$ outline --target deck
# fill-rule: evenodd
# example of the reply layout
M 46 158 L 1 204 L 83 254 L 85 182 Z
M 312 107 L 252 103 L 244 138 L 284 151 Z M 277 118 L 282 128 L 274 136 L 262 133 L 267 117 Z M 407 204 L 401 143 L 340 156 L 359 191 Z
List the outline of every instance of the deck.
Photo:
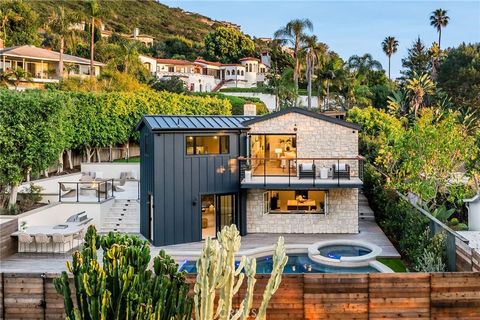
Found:
M 362 180 L 357 177 L 353 177 L 350 179 L 332 179 L 334 178 L 322 179 L 318 178 L 314 179 L 310 178 L 306 179 L 306 178 L 301 179 L 295 176 L 253 176 L 250 181 L 241 180 L 241 188 L 246 188 L 250 189 L 255 188 L 262 188 L 266 187 L 271 188 L 318 188 L 322 189 L 345 188 L 361 188 L 363 184 Z

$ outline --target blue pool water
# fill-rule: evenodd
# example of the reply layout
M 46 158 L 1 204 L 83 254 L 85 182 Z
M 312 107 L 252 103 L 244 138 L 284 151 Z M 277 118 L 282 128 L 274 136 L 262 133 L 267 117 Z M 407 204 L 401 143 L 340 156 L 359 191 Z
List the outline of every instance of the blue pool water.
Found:
M 376 273 L 379 271 L 372 267 L 336 267 L 328 266 L 314 262 L 309 258 L 307 254 L 297 254 L 293 255 L 288 255 L 289 258 L 284 270 L 284 274 L 320 273 Z M 257 274 L 267 274 L 272 272 L 272 257 L 268 256 L 257 258 Z M 186 261 L 181 263 L 179 269 L 188 273 L 196 273 L 196 261 Z
M 359 246 L 347 245 L 332 245 L 319 248 L 319 253 L 323 256 L 328 258 L 339 259 L 342 257 L 355 257 L 362 256 L 373 252 L 369 249 L 364 247 Z

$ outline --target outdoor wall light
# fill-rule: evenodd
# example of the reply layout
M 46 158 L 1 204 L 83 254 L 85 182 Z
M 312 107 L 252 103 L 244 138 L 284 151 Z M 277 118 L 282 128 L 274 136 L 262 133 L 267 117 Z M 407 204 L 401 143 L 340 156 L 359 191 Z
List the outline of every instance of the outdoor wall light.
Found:
M 198 198 L 196 197 L 194 197 L 192 202 L 192 206 L 196 206 L 197 204 Z
M 294 129 L 293 129 L 296 133 L 297 130 L 297 126 L 298 125 L 294 124 Z

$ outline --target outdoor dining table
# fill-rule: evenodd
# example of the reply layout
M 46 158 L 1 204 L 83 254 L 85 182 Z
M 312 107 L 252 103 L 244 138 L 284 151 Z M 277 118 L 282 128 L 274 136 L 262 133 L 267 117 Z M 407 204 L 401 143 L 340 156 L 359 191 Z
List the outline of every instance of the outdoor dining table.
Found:
M 37 234 L 44 234 L 48 237 L 52 237 L 53 234 L 60 234 L 64 236 L 67 236 L 79 234 L 82 230 L 88 227 L 88 223 L 93 220 L 91 218 L 81 222 L 66 222 L 58 225 L 50 226 L 30 226 L 24 230 L 20 230 L 15 232 L 10 235 L 17 238 L 20 233 L 25 233 L 33 237 Z M 31 244 L 26 246 L 19 242 L 18 245 L 18 252 L 36 252 L 37 248 L 34 240 Z M 42 252 L 54 252 L 55 247 L 50 240 Z M 66 242 L 63 251 L 66 252 L 74 248 L 73 243 Z

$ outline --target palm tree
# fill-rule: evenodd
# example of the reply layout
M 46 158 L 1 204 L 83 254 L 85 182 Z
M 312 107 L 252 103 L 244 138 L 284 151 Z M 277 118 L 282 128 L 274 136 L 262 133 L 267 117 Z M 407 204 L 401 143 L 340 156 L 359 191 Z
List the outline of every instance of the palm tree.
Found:
M 383 40 L 382 44 L 382 48 L 385 54 L 387 55 L 388 59 L 388 74 L 390 80 L 391 78 L 391 57 L 395 52 L 396 54 L 399 43 L 395 38 L 396 37 L 388 36 Z
M 8 85 L 13 85 L 15 88 L 15 90 L 18 90 L 18 86 L 22 81 L 26 82 L 30 82 L 32 80 L 31 77 L 30 73 L 29 73 L 22 68 L 20 67 L 16 67 L 18 68 L 12 69 L 2 73 L 0 77 L 1 86 L 6 87 L 8 87 Z
M 437 72 L 440 62 L 440 60 L 443 55 L 441 50 L 439 46 L 436 42 L 433 42 L 431 47 L 429 48 L 428 53 L 430 55 L 431 59 L 431 68 L 432 66 L 431 73 L 431 79 L 435 81 L 437 78 Z
M 100 25 L 101 23 L 100 17 L 102 16 L 102 11 L 101 13 L 100 7 L 97 1 L 98 0 L 88 0 L 88 15 L 90 16 L 91 20 L 90 30 L 91 32 L 90 55 L 90 75 L 94 77 L 94 35 L 95 27 Z
M 447 11 L 440 8 L 434 11 L 433 11 L 430 17 L 430 25 L 436 28 L 438 33 L 439 33 L 438 43 L 439 49 L 441 46 L 441 36 L 442 28 L 446 27 L 448 25 L 449 21 L 449 16 L 447 16 Z
M 60 44 L 60 55 L 59 60 L 60 80 L 63 76 L 64 68 L 64 63 L 63 58 L 65 46 L 65 39 L 75 32 L 71 26 L 72 24 L 76 22 L 80 19 L 78 15 L 71 11 L 66 11 L 63 6 L 59 6 L 55 8 L 50 17 L 50 21 L 48 27 L 53 34 L 59 38 Z
M 350 69 L 354 69 L 356 71 L 360 74 L 365 74 L 369 71 L 374 70 L 382 70 L 383 68 L 380 62 L 374 59 L 373 58 L 371 54 L 367 53 L 362 56 L 354 55 L 350 57 L 347 64 Z
M 293 76 L 295 85 L 295 88 L 298 92 L 298 83 L 300 67 L 299 54 L 301 48 L 302 42 L 305 38 L 305 30 L 313 31 L 313 26 L 312 22 L 308 19 L 295 19 L 288 22 L 286 26 L 280 29 L 275 32 L 274 37 L 282 43 L 284 44 L 289 43 L 294 46 L 294 50 L 293 54 L 295 61 L 294 72 Z
M 425 95 L 433 93 L 435 87 L 428 74 L 418 75 L 415 72 L 414 75 L 411 79 L 407 79 L 406 84 L 406 88 L 408 93 L 410 97 L 410 104 L 414 111 L 414 115 L 416 118 L 418 110 L 423 104 Z
M 306 61 L 306 76 L 308 84 L 307 88 L 308 96 L 308 108 L 310 109 L 312 108 L 312 104 L 311 100 L 312 96 L 312 80 L 314 73 L 315 67 L 315 63 L 319 62 L 320 55 L 325 52 L 326 45 L 319 43 L 315 35 L 305 37 L 304 42 L 304 46 L 302 50 L 305 55 Z

